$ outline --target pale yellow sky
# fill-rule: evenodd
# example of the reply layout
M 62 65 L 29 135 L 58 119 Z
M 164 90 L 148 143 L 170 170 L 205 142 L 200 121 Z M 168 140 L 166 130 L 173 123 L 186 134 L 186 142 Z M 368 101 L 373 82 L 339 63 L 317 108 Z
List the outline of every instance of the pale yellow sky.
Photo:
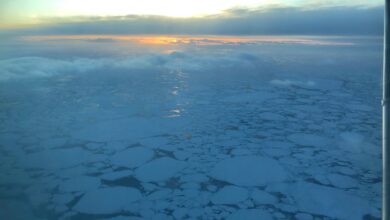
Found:
M 289 7 L 306 7 L 312 5 L 334 6 L 343 5 L 375 6 L 383 4 L 383 0 L 285 0 L 141 0 L 46 0 L 0 0 L 0 27 L 35 24 L 41 23 L 44 19 L 46 22 L 52 18 L 65 18 L 75 16 L 83 16 L 87 17 L 94 16 L 108 16 L 137 15 L 158 15 L 174 17 L 187 17 L 200 16 L 214 14 L 219 14 L 227 9 L 239 7 L 249 8 L 262 7 L 291 6 Z

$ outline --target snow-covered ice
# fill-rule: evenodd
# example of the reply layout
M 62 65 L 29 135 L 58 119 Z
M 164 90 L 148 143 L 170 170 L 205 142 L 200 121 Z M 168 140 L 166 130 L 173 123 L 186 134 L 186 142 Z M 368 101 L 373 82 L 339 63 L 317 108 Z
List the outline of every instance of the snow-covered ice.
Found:
M 141 193 L 137 189 L 124 187 L 112 187 L 108 188 L 104 188 L 85 193 L 73 208 L 75 210 L 82 213 L 93 214 L 115 214 L 127 210 L 127 207 L 130 206 L 134 202 L 141 199 L 142 197 Z
M 363 219 L 366 214 L 371 212 L 370 203 L 362 198 L 355 196 L 348 192 L 333 188 L 309 183 L 300 182 L 287 187 L 291 190 L 290 194 L 295 200 L 297 204 L 297 208 L 301 211 L 320 215 L 327 216 L 338 219 Z
M 150 181 L 161 181 L 166 180 L 175 176 L 176 173 L 180 171 L 185 167 L 185 163 L 166 157 L 162 158 L 160 158 L 152 161 L 140 167 L 135 171 L 135 175 L 139 180 L 147 182 Z
M 222 161 L 215 166 L 212 170 L 210 174 L 213 178 L 220 180 L 226 181 L 237 185 L 244 186 L 263 186 L 265 185 L 284 181 L 288 179 L 288 174 L 285 169 L 281 166 L 277 160 L 272 159 L 264 157 L 246 156 L 248 157 L 236 157 L 232 158 Z
M 1 52 L 0 69 L 0 219 L 56 219 L 80 220 L 85 219 L 210 219 L 247 220 L 288 219 L 311 220 L 346 220 L 381 219 L 381 110 L 380 106 L 381 40 L 376 38 L 320 37 L 324 41 L 342 41 L 354 43 L 345 45 L 311 45 L 290 43 L 222 43 L 215 45 L 200 45 L 195 42 L 178 41 L 174 44 L 160 45 L 145 45 L 139 42 L 65 40 L 28 42 L 21 40 L 12 43 L 12 56 Z M 56 48 L 69 48 L 66 53 L 59 53 Z M 2 43 L 0 50 L 7 49 Z
M 256 189 L 252 192 L 251 196 L 255 203 L 258 204 L 267 204 L 272 205 L 277 203 L 278 199 L 277 197 L 271 194 L 260 190 Z
M 111 162 L 113 165 L 127 167 L 132 168 L 137 167 L 152 159 L 154 153 L 153 151 L 143 147 L 133 147 L 135 148 L 131 148 L 124 151 L 119 151 L 114 155 L 111 158 Z
M 215 204 L 236 204 L 245 201 L 248 197 L 248 192 L 246 189 L 234 186 L 227 186 L 223 188 L 222 188 L 211 197 L 211 201 Z
M 95 177 L 83 176 L 78 177 L 76 176 L 71 179 L 62 182 L 59 188 L 60 192 L 85 192 L 96 189 L 100 186 L 100 179 Z
M 239 220 L 243 219 L 248 220 L 260 220 L 258 219 L 265 220 L 272 220 L 273 218 L 268 212 L 264 210 L 252 209 L 243 209 L 238 211 L 237 211 L 228 217 L 227 220 Z

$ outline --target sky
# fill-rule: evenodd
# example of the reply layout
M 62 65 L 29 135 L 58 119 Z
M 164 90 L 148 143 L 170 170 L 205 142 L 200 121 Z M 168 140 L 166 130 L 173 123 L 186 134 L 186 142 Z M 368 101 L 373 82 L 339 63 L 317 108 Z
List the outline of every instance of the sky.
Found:
M 34 34 L 228 34 L 232 35 L 273 34 L 353 34 L 359 35 L 376 34 L 381 35 L 383 10 L 383 1 L 379 0 L 239 0 L 149 0 L 82 0 L 0 0 L 0 31 L 15 29 L 27 31 Z

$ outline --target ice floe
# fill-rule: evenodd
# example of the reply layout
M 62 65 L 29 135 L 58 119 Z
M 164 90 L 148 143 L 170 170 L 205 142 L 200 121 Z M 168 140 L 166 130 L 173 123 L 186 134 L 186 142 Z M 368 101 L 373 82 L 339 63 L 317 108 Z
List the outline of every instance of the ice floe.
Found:
M 78 202 L 73 208 L 73 210 L 83 213 L 90 214 L 112 214 L 119 213 L 125 210 L 134 202 L 142 198 L 141 193 L 137 189 L 126 187 L 111 187 L 109 188 L 103 188 L 88 192 L 82 196 Z
M 248 192 L 246 189 L 234 186 L 225 186 L 214 194 L 211 198 L 211 201 L 215 204 L 236 204 L 245 201 L 248 197 Z
M 211 170 L 210 175 L 214 178 L 220 180 L 226 181 L 240 186 L 260 186 L 273 183 L 274 182 L 280 182 L 288 179 L 288 175 L 287 171 L 280 165 L 280 163 L 276 160 L 264 157 L 248 156 L 244 157 L 236 157 L 221 161 Z
M 267 192 L 256 189 L 251 193 L 251 198 L 253 199 L 256 204 L 268 204 L 272 205 L 277 203 L 278 199 L 277 197 Z
M 85 192 L 96 189 L 100 186 L 100 179 L 95 177 L 83 176 L 79 176 L 81 177 L 74 177 L 71 179 L 65 181 L 60 185 L 59 190 L 62 192 Z
M 232 214 L 233 215 L 228 216 L 227 220 L 261 220 L 271 220 L 273 219 L 272 215 L 267 212 L 267 211 L 259 209 L 241 209 Z
M 151 150 L 144 147 L 135 147 L 126 150 L 117 152 L 117 153 L 110 158 L 111 163 L 117 166 L 120 166 L 132 168 L 137 167 L 141 165 L 150 160 L 154 156 L 154 152 Z
M 327 216 L 343 220 L 354 219 L 363 219 L 363 217 L 372 212 L 371 207 L 369 202 L 359 197 L 345 191 L 321 185 L 303 182 L 299 182 L 299 183 L 288 186 L 289 190 L 290 188 L 289 194 L 295 199 L 297 208 L 301 211 L 314 214 Z
M 166 157 L 162 157 L 164 158 L 159 158 L 152 161 L 136 169 L 135 174 L 135 175 L 139 180 L 147 182 L 154 181 L 161 181 L 166 180 L 174 176 L 180 171 L 185 168 L 185 163 L 177 160 Z

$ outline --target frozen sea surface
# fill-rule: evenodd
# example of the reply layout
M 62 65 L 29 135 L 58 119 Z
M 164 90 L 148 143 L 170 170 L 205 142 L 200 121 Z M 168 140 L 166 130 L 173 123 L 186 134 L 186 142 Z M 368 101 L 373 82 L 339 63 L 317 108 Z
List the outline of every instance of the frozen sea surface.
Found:
M 118 40 L 106 41 L 60 40 L 30 40 L 13 41 L 0 44 L 0 186 L 0 219 L 69 219 L 73 220 L 94 219 L 126 220 L 147 219 L 215 219 L 242 220 L 292 219 L 303 220 L 357 220 L 380 219 L 381 193 L 381 110 L 380 106 L 381 38 L 305 38 L 301 41 L 276 42 L 210 40 L 205 36 L 203 40 L 181 41 L 174 43 L 151 44 Z

